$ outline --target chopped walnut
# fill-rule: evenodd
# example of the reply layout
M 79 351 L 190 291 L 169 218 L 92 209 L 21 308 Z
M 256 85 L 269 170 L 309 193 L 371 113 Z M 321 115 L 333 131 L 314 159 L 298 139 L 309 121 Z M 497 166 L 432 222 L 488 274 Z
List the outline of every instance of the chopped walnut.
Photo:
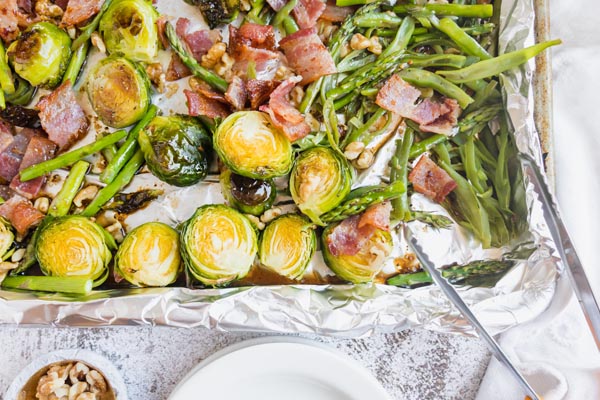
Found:
M 222 56 L 220 60 L 215 67 L 214 70 L 218 75 L 224 78 L 229 81 L 232 76 L 232 68 L 235 62 L 235 61 L 229 54 L 225 52 Z
M 106 47 L 104 42 L 98 32 L 93 32 L 91 36 L 91 42 L 93 46 L 97 48 L 100 53 L 105 54 L 106 52 Z
M 282 81 L 293 76 L 294 76 L 294 72 L 287 66 L 283 64 L 280 64 L 275 74 L 274 80 L 278 81 Z
M 377 36 L 373 36 L 370 40 L 370 44 L 367 48 L 370 52 L 377 55 L 381 54 L 382 50 L 382 45 Z
M 257 216 L 249 214 L 245 214 L 245 215 L 254 225 L 258 230 L 263 230 L 265 227 L 265 225 Z
M 351 161 L 357 159 L 363 151 L 365 147 L 364 143 L 359 141 L 355 141 L 350 143 L 345 147 L 344 151 L 344 155 L 347 159 Z
M 39 400 L 97 400 L 110 390 L 105 379 L 100 372 L 90 368 L 82 362 L 77 362 L 73 365 L 73 363 L 52 365 L 48 370 L 45 375 L 40 378 L 38 382 L 35 398 Z
M 371 40 L 363 35 L 359 33 L 357 33 L 352 36 L 350 43 L 350 47 L 354 50 L 360 50 L 365 49 L 372 45 Z
M 159 63 L 151 63 L 146 66 L 146 71 L 151 81 L 156 88 L 159 93 L 164 93 L 166 80 L 166 75 L 161 64 Z
M 218 43 L 213 44 L 207 53 L 208 54 L 203 55 L 201 61 L 201 66 L 209 69 L 214 68 L 221 59 L 226 53 L 227 47 L 225 43 L 221 42 L 216 42 Z
M 281 209 L 277 207 L 273 207 L 273 208 L 267 210 L 260 218 L 261 221 L 266 224 L 279 216 L 283 214 Z
M 107 385 L 103 377 L 99 372 L 95 370 L 91 370 L 86 376 L 86 380 L 90 386 L 91 392 L 96 393 L 102 393 L 107 391 Z
M 409 273 L 417 272 L 421 269 L 418 261 L 414 253 L 405 253 L 402 257 L 398 257 L 394 259 L 394 265 L 397 271 L 402 274 Z
M 49 0 L 37 0 L 35 7 L 35 12 L 42 20 L 55 19 L 60 19 L 63 15 L 64 12 L 61 7 L 53 3 Z
M 292 90 L 290 94 L 290 101 L 291 105 L 297 108 L 301 103 L 303 99 L 304 95 L 304 90 L 303 88 L 299 86 L 295 86 Z

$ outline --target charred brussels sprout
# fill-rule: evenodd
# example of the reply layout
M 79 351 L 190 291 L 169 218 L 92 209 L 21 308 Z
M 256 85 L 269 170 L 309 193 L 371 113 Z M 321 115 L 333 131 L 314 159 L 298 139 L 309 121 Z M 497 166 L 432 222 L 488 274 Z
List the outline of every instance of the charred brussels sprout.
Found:
M 302 212 L 310 218 L 313 222 L 321 224 L 319 216 L 339 205 L 349 193 L 351 188 L 352 175 L 351 170 L 346 160 L 332 149 L 324 147 L 313 147 L 300 154 L 297 158 L 291 173 L 289 185 L 292 198 Z
M 204 127 L 194 118 L 185 116 L 157 116 L 150 122 L 146 128 L 139 133 L 138 140 L 148 166 L 152 173 L 164 182 L 177 186 L 188 186 L 198 182 L 206 177 L 209 163 L 210 139 Z
M 179 239 L 178 234 L 174 229 L 163 223 L 155 222 L 150 222 L 139 226 L 130 232 L 122 242 L 115 257 L 115 269 L 124 279 L 134 285 L 144 287 L 157 287 L 169 285 L 176 280 L 182 268 L 179 246 Z
M 4 260 L 9 257 L 12 253 L 15 238 L 14 233 L 11 226 L 7 221 L 0 217 L 0 261 Z
M 61 84 L 61 79 L 67 68 L 71 54 L 71 40 L 65 31 L 48 22 L 39 22 L 33 24 L 22 33 L 19 38 L 7 48 L 7 57 L 17 74 L 34 86 L 40 86 L 51 89 Z
M 314 225 L 302 216 L 295 214 L 286 214 L 275 219 L 269 223 L 263 231 L 259 248 L 259 256 L 261 264 L 265 267 L 283 276 L 293 279 L 301 279 L 314 253 L 316 246 L 316 235 L 314 231 Z
M 186 3 L 199 6 L 200 9 L 210 28 L 212 29 L 216 28 L 220 24 L 232 22 L 237 16 L 239 12 L 240 4 L 240 0 L 185 0 Z
M 192 276 L 204 284 L 211 286 L 219 286 L 227 284 L 234 280 L 242 278 L 247 275 L 254 261 L 257 251 L 257 238 L 256 233 L 251 223 L 244 215 L 233 209 L 224 205 L 206 205 L 197 209 L 193 216 L 183 225 L 180 238 L 183 257 L 188 270 Z
M 278 129 L 273 126 L 267 114 L 256 111 L 243 111 L 231 114 L 219 126 L 215 132 L 213 142 L 216 151 L 223 162 L 234 172 L 240 175 L 258 179 L 267 179 L 284 175 L 290 170 L 292 164 L 293 152 L 291 143 Z
M 124 58 L 111 56 L 100 61 L 88 77 L 87 86 L 87 94 L 93 109 L 104 124 L 116 128 L 122 128 L 133 124 L 141 119 L 146 113 L 151 102 L 150 82 L 144 69 L 137 63 Z
M 64 277 L 84 277 L 94 280 L 94 287 L 102 284 L 108 276 L 108 265 L 112 258 L 111 250 L 116 250 L 117 246 L 112 236 L 100 226 L 87 218 L 80 216 L 68 216 L 55 218 L 47 218 L 38 229 L 35 245 L 35 255 L 42 271 L 45 275 Z
M 132 60 L 146 62 L 154 60 L 158 54 L 158 34 L 156 22 L 158 14 L 149 0 L 114 0 L 102 17 L 99 24 L 99 30 L 109 53 L 124 56 Z
M 220 180 L 224 197 L 230 205 L 244 213 L 259 216 L 272 206 L 276 196 L 276 187 L 273 180 L 260 180 L 246 177 L 233 173 L 229 169 L 225 169 L 220 176 Z
M 335 255 L 331 253 L 328 243 L 328 237 L 337 224 L 332 224 L 325 229 L 322 235 L 322 249 L 324 261 L 331 270 L 340 278 L 353 283 L 364 283 L 371 282 L 376 275 L 380 272 L 384 264 L 385 260 L 391 253 L 393 249 L 393 243 L 391 233 L 378 228 L 371 237 L 356 254 L 352 255 L 341 254 Z

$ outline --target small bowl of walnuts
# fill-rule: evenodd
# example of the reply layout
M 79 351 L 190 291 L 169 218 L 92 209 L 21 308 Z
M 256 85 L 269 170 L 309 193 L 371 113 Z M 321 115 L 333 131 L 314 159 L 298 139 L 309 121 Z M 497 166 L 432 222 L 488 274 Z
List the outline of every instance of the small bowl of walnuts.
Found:
M 15 379 L 6 394 L 6 400 L 127 400 L 126 388 L 122 379 L 115 367 L 106 359 L 92 352 L 84 350 L 63 350 L 47 354 L 37 359 L 27 366 Z

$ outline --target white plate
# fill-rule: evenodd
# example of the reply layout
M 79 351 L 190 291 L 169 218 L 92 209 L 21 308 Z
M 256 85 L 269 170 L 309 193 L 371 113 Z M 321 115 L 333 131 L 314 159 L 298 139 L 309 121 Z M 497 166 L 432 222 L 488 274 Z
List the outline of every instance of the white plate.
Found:
M 365 369 L 347 356 L 327 347 L 303 340 L 271 338 L 247 341 L 227 348 L 206 359 L 191 371 L 175 389 L 169 400 L 188 400 L 197 398 L 228 400 L 392 400 L 374 377 Z

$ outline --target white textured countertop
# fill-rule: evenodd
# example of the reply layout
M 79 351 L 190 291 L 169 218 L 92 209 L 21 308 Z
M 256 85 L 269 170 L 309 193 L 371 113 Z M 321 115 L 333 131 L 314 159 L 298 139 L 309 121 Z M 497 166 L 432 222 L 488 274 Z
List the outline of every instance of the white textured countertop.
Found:
M 158 327 L 118 327 L 85 329 L 29 328 L 0 327 L 0 341 L 2 348 L 0 355 L 0 398 L 19 371 L 37 356 L 59 349 L 80 348 L 92 350 L 110 359 L 121 372 L 127 385 L 131 400 L 164 400 L 178 381 L 196 364 L 215 352 L 233 343 L 259 336 L 255 334 L 236 334 L 210 331 L 203 329 L 189 329 Z M 373 336 L 365 339 L 338 339 L 315 337 L 318 341 L 331 345 L 354 358 L 371 371 L 395 399 L 414 400 L 473 400 L 490 357 L 484 345 L 476 338 L 462 337 L 419 330 L 409 330 L 399 333 Z

